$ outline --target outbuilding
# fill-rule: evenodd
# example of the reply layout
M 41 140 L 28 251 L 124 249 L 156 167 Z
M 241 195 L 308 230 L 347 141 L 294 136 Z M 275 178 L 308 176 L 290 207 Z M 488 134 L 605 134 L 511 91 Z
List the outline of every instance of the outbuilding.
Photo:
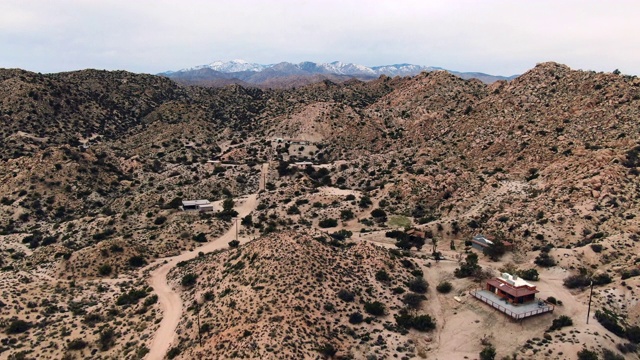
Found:
M 202 200 L 192 200 L 182 201 L 182 210 L 187 211 L 201 211 L 199 212 L 213 211 L 213 204 L 208 200 L 200 199 Z

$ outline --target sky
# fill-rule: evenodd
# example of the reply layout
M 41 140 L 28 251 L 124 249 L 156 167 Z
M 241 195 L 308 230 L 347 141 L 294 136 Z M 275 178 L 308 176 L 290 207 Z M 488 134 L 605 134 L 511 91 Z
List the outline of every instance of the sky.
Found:
M 76 70 L 89 68 L 154 73 L 191 67 L 219 60 L 241 59 L 263 64 L 310 61 L 321 63 L 339 61 L 371 66 L 404 63 L 441 67 L 458 71 L 477 71 L 497 75 L 521 74 L 541 62 L 556 61 L 577 69 L 611 72 L 616 68 L 626 74 L 640 75 L 640 1 L 596 0 L 388 0 L 173 0 L 1 0 L 0 5 L 0 68 L 18 68 L 45 73 Z

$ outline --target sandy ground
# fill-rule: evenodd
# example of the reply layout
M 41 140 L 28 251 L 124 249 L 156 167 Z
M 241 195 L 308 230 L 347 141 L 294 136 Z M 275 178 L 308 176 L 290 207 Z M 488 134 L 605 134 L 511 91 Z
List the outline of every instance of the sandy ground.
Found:
M 207 253 L 228 247 L 228 242 L 236 238 L 236 224 L 233 224 L 227 232 L 218 238 L 202 246 L 174 257 L 162 259 L 155 262 L 150 267 L 163 263 L 151 273 L 149 282 L 158 296 L 158 301 L 163 313 L 163 318 L 151 344 L 146 359 L 151 360 L 163 360 L 175 337 L 175 330 L 182 315 L 182 302 L 179 294 L 167 283 L 167 274 L 178 262 L 190 260 L 198 256 L 199 252 Z M 258 194 L 252 194 L 247 196 L 236 199 L 236 209 L 239 218 L 248 215 L 258 206 Z M 263 164 L 259 190 L 264 189 L 263 176 L 268 170 L 268 164 Z M 242 243 L 249 241 L 248 237 L 238 239 Z

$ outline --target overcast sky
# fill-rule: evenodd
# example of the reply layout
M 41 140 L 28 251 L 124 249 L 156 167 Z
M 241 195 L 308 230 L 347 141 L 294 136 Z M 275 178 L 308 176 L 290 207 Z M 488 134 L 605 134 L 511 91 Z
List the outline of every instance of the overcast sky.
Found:
M 284 61 L 351 62 L 370 66 L 403 63 L 437 66 L 460 71 L 478 71 L 500 75 L 520 74 L 543 61 L 557 61 L 576 69 L 611 71 L 617 68 L 627 74 L 640 75 L 640 1 L 577 0 L 573 1 L 519 0 L 504 1 L 490 0 L 318 0 L 312 1 L 276 0 L 0 0 L 0 67 L 24 69 L 41 72 L 55 72 L 91 68 L 153 73 L 205 64 L 218 60 L 240 59 L 265 64 Z

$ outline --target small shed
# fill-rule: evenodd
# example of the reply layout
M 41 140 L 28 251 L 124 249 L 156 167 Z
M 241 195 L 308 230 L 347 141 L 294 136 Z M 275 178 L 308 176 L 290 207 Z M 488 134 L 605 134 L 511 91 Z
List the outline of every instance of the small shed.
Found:
M 493 241 L 489 240 L 488 238 L 481 234 L 477 234 L 479 235 L 474 236 L 471 242 L 472 242 L 472 247 L 480 251 L 484 252 L 486 248 L 487 248 L 492 245 L 493 245 Z
M 200 200 L 192 200 L 182 201 L 182 210 L 187 211 L 202 211 L 200 212 L 209 211 L 213 211 L 213 204 L 211 204 L 209 200 L 206 200 L 202 199 Z

